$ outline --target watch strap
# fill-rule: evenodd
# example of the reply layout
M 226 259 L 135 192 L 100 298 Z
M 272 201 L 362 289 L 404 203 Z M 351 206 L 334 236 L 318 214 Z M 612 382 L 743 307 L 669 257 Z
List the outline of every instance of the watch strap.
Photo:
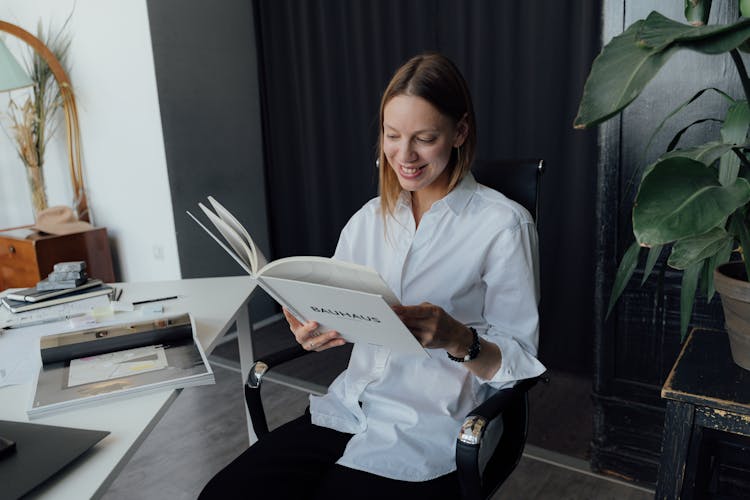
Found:
M 461 357 L 454 356 L 446 351 L 446 353 L 449 359 L 453 361 L 461 363 L 470 361 L 476 358 L 479 354 L 481 350 L 481 345 L 477 331 L 472 327 L 468 327 L 471 332 L 473 337 L 471 345 L 469 347 L 468 352 L 465 356 Z

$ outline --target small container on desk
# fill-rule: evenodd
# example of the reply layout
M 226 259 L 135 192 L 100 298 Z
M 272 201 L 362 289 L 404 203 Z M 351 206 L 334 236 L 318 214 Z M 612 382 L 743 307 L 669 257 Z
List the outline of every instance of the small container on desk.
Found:
M 52 235 L 36 232 L 27 227 L 0 230 L 0 291 L 9 288 L 26 288 L 34 286 L 51 272 L 55 263 L 59 262 L 83 260 L 87 262 L 87 270 L 90 277 L 100 279 L 108 283 L 115 281 L 110 247 L 106 228 L 94 228 L 84 231 L 63 235 Z
M 691 332 L 662 389 L 662 397 L 668 400 L 663 434 L 663 444 L 655 499 L 677 499 L 704 498 L 710 489 L 719 488 L 722 457 L 733 458 L 731 453 L 717 453 L 719 438 L 734 441 L 732 447 L 741 450 L 733 455 L 742 463 L 730 465 L 733 470 L 750 470 L 750 454 L 746 450 L 750 445 L 750 372 L 733 363 L 726 332 L 698 328 Z M 745 484 L 733 483 L 735 488 L 750 488 L 750 480 Z M 740 477 L 747 477 L 747 473 L 741 473 Z M 713 441 L 713 450 L 709 445 Z

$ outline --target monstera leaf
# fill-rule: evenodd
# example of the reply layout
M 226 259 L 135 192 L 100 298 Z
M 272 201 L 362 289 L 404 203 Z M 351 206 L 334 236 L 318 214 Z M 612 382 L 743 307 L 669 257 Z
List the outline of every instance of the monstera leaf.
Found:
M 702 234 L 715 227 L 722 225 L 733 212 L 750 201 L 750 184 L 745 178 L 739 177 L 729 185 L 723 186 L 719 183 L 717 169 L 689 158 L 676 156 L 665 159 L 655 164 L 643 178 L 633 209 L 633 231 L 638 242 L 644 246 L 660 245 L 684 238 Z
M 709 54 L 723 53 L 738 47 L 750 37 L 750 18 L 743 18 L 733 24 L 696 27 L 671 20 L 656 12 L 652 12 L 646 19 L 637 21 L 624 32 L 610 41 L 595 60 L 585 85 L 577 116 L 574 122 L 574 128 L 585 128 L 603 122 L 618 113 L 633 101 L 676 51 L 683 48 Z

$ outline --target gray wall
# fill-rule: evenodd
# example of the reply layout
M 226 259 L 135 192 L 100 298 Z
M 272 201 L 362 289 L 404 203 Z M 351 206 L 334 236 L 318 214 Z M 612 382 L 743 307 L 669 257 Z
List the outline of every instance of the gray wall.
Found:
M 233 213 L 246 227 L 267 257 L 269 252 L 262 142 L 253 14 L 251 2 L 245 0 L 147 0 L 162 123 L 182 278 L 240 275 L 245 272 L 184 213 L 188 210 L 197 215 L 197 203 L 212 195 Z M 258 321 L 274 313 L 275 309 L 270 300 L 258 291 L 251 304 L 252 320 Z

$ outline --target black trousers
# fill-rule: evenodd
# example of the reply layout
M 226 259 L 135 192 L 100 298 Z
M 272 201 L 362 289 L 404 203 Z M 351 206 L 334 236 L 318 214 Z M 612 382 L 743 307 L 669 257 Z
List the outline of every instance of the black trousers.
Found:
M 199 499 L 233 499 L 237 498 L 280 499 L 324 499 L 329 500 L 342 499 L 413 500 L 423 498 L 453 500 L 461 498 L 456 472 L 425 482 L 412 482 L 395 480 L 341 466 L 334 463 L 340 458 L 351 435 L 311 424 L 309 412 L 305 415 L 278 428 L 249 448 L 211 479 L 202 492 Z

